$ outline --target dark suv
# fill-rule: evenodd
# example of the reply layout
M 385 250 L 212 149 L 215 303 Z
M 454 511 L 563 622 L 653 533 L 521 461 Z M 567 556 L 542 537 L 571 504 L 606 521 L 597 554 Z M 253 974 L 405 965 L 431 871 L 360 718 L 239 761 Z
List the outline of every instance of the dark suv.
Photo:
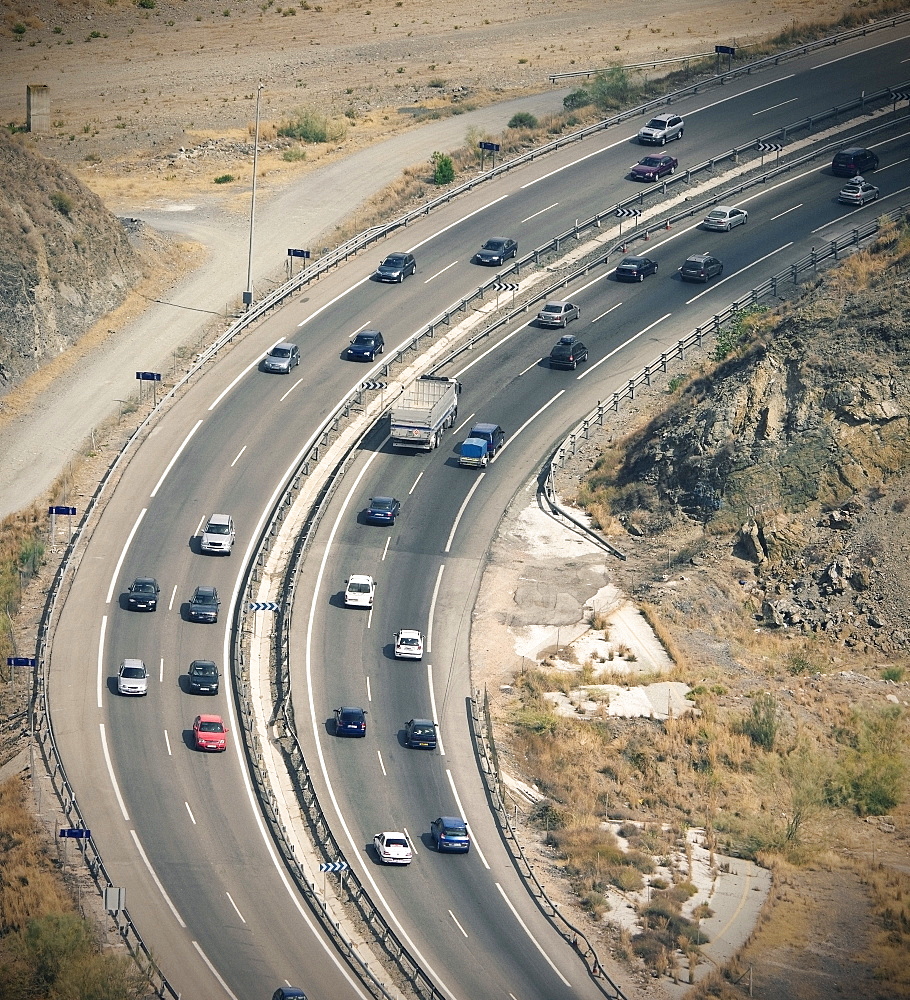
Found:
M 712 277 L 721 275 L 723 271 L 723 264 L 715 257 L 707 253 L 692 255 L 687 259 L 679 270 L 680 275 L 683 280 L 702 281 L 706 283 Z
M 572 335 L 564 335 L 552 348 L 549 357 L 550 368 L 560 368 L 575 369 L 580 362 L 587 361 L 588 357 L 588 350 L 584 344 Z
M 832 173 L 836 176 L 847 177 L 851 178 L 869 171 L 877 169 L 879 165 L 879 156 L 870 150 L 860 147 L 853 147 L 837 152 L 832 161 Z

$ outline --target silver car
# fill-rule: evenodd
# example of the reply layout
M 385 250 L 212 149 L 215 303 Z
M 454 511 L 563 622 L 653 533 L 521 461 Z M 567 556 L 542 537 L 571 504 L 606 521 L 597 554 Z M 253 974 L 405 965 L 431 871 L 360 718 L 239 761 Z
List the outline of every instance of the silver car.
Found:
M 291 370 L 300 363 L 300 351 L 296 344 L 284 342 L 273 346 L 263 360 L 261 366 L 262 371 L 271 373 L 290 374 Z
M 679 115 L 668 113 L 656 116 L 640 129 L 637 136 L 639 144 L 663 145 L 669 141 L 682 138 L 684 130 L 684 121 Z
M 117 686 L 118 694 L 142 696 L 147 695 L 148 689 L 148 672 L 143 660 L 132 658 L 123 659 L 118 671 Z
M 747 224 L 748 214 L 745 210 L 728 206 L 718 206 L 706 216 L 702 223 L 704 228 L 717 231 L 729 231 L 737 225 Z
M 838 201 L 842 203 L 862 206 L 867 202 L 877 200 L 879 196 L 879 188 L 861 177 L 857 176 L 843 186 L 838 196 Z
M 551 301 L 546 303 L 542 310 L 537 314 L 537 322 L 539 326 L 548 327 L 560 327 L 565 328 L 570 321 L 580 318 L 580 311 L 578 305 L 565 301 Z
M 211 515 L 206 524 L 200 540 L 200 549 L 203 553 L 222 554 L 230 556 L 235 537 L 235 531 L 231 515 L 215 513 Z

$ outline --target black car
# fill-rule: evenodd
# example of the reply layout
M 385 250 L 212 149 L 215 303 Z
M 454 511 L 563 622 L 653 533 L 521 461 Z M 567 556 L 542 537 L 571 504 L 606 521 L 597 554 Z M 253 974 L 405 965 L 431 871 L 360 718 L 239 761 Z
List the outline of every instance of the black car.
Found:
M 432 720 L 422 719 L 411 719 L 406 723 L 404 740 L 406 747 L 415 748 L 436 749 L 437 743 L 436 726 Z
M 374 330 L 359 332 L 352 341 L 346 352 L 348 358 L 362 360 L 373 361 L 376 356 L 384 352 L 384 339 L 382 333 Z
M 878 168 L 879 164 L 879 158 L 877 154 L 868 149 L 860 147 L 850 147 L 835 154 L 832 163 L 832 172 L 835 176 L 854 177 Z
M 335 735 L 343 736 L 366 737 L 366 713 L 362 708 L 352 707 L 342 707 L 334 710 L 335 726 Z
M 128 588 L 127 607 L 132 610 L 156 611 L 159 591 L 160 589 L 155 578 L 136 578 Z
M 205 660 L 193 660 L 189 667 L 188 674 L 190 692 L 217 695 L 219 687 L 219 674 L 217 666 L 213 661 Z
M 723 270 L 723 263 L 711 254 L 704 253 L 691 256 L 687 259 L 679 270 L 680 275 L 683 280 L 707 282 L 711 277 L 722 275 Z
M 364 516 L 368 524 L 383 525 L 393 525 L 400 511 L 400 503 L 397 499 L 390 497 L 375 497 L 370 499 L 370 504 Z
M 272 1000 L 307 1000 L 306 994 L 298 988 L 294 987 L 281 987 L 274 992 Z
M 197 622 L 217 623 L 220 604 L 217 589 L 213 587 L 201 586 L 195 589 L 188 605 L 187 614 L 189 620 Z
M 588 361 L 588 350 L 584 344 L 572 335 L 564 335 L 552 348 L 549 357 L 550 368 L 560 368 L 575 369 L 580 362 Z
M 431 833 L 437 850 L 441 852 L 448 851 L 466 853 L 470 850 L 470 836 L 465 822 L 461 817 L 444 816 L 438 818 L 431 823 Z
M 635 256 L 630 256 L 625 258 L 615 267 L 615 276 L 617 280 L 642 282 L 646 276 L 658 272 L 658 263 L 650 258 Z
M 485 265 L 498 266 L 504 263 L 508 259 L 517 256 L 518 245 L 515 240 L 508 238 L 492 238 L 487 240 L 475 254 L 473 259 L 476 263 Z
M 416 262 L 414 256 L 409 253 L 393 253 L 388 256 L 380 264 L 375 273 L 375 278 L 380 281 L 393 282 L 402 282 L 405 277 L 416 273 Z

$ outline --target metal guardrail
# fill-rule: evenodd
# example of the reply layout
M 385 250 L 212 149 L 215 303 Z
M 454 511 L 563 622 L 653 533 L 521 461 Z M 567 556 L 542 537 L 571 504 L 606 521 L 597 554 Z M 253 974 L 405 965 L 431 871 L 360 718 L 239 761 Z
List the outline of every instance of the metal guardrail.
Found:
M 541 911 L 564 939 L 571 944 L 583 961 L 593 981 L 610 1000 L 627 1000 L 622 991 L 607 973 L 593 945 L 583 931 L 570 922 L 550 899 L 527 859 L 510 821 L 505 803 L 505 794 L 494 743 L 488 694 L 485 688 L 479 710 L 479 696 L 470 699 L 470 713 L 473 735 L 482 777 L 487 791 L 487 796 L 505 844 L 516 868 Z
M 910 19 L 910 13 L 903 13 L 892 17 L 872 22 L 861 27 L 813 41 L 757 60 L 752 60 L 748 64 L 715 76 L 711 81 L 723 83 L 743 75 L 750 75 L 753 71 L 777 64 L 785 60 L 799 57 L 817 49 L 839 44 L 857 37 L 863 37 L 872 32 L 900 24 Z M 598 70 L 577 71 L 550 75 L 547 79 L 551 82 L 578 77 L 585 77 L 609 72 L 612 67 Z M 660 61 L 664 63 L 679 62 L 716 55 L 712 53 L 694 54 Z M 703 85 L 697 84 L 667 96 L 674 98 L 698 92 L 698 87 Z M 635 68 L 659 65 L 654 63 L 633 64 L 622 68 Z M 664 103 L 673 103 L 670 99 Z
M 619 68 L 623 70 L 629 70 L 655 68 L 689 62 L 695 59 L 705 59 L 717 55 L 714 51 L 701 53 L 690 53 L 677 56 L 629 64 L 622 64 Z M 607 67 L 558 73 L 548 75 L 549 82 L 554 83 L 559 81 L 582 77 L 586 78 L 606 74 L 617 68 L 611 65 Z

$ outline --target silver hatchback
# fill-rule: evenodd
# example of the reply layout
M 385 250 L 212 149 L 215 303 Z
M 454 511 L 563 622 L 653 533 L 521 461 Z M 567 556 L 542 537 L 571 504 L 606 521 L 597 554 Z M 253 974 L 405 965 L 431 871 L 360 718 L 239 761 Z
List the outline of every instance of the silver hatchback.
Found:
M 129 658 L 123 660 L 118 670 L 117 685 L 118 694 L 123 695 L 146 696 L 148 691 L 148 671 L 143 661 L 139 659 Z

